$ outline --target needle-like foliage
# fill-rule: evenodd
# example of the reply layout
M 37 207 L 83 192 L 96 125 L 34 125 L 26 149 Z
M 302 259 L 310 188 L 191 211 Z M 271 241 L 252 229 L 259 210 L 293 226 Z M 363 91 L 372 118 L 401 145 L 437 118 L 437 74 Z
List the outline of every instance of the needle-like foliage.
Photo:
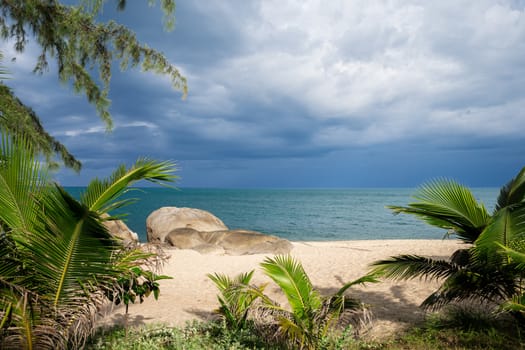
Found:
M 113 71 L 116 67 L 114 63 L 118 61 L 121 70 L 140 66 L 143 71 L 152 72 L 166 76 L 171 80 L 172 86 L 186 96 L 188 91 L 186 79 L 164 54 L 140 42 L 133 31 L 129 28 L 112 20 L 104 21 L 103 11 L 106 5 L 116 5 L 117 10 L 123 10 L 126 5 L 126 0 L 88 0 L 70 1 L 48 0 L 1 0 L 0 5 L 0 38 L 7 43 L 12 43 L 16 52 L 23 53 L 27 45 L 32 45 L 36 49 L 34 73 L 44 74 L 49 70 L 50 62 L 56 65 L 59 79 L 78 93 L 84 94 L 88 102 L 95 106 L 98 114 L 105 124 L 108 130 L 112 129 L 113 123 L 110 113 L 109 87 Z M 60 162 L 76 171 L 80 170 L 81 164 L 63 145 L 45 130 L 36 113 L 10 89 L 5 81 L 8 77 L 6 69 L 0 65 L 0 129 L 23 136 L 31 141 L 34 147 L 33 151 L 43 154 L 48 162 L 56 167 L 60 166 Z M 172 30 L 174 23 L 175 0 L 147 0 L 150 7 L 159 2 L 164 14 L 163 21 L 167 30 Z
M 169 77 L 174 88 L 182 91 L 185 97 L 187 90 L 186 80 L 175 66 L 171 64 L 163 54 L 139 42 L 134 32 L 125 26 L 112 21 L 101 22 L 101 14 L 106 0 L 83 0 L 76 4 L 65 4 L 57 0 L 2 0 L 0 4 L 0 36 L 6 40 L 10 39 L 14 41 L 14 48 L 21 53 L 29 42 L 36 44 L 40 49 L 34 71 L 43 74 L 48 68 L 50 59 L 57 63 L 59 80 L 71 84 L 75 91 L 84 94 L 89 102 L 96 106 L 97 111 L 109 129 L 113 126 L 109 111 L 110 102 L 108 98 L 109 87 L 114 61 L 120 61 L 121 70 L 140 65 L 143 70 L 162 74 Z M 165 13 L 165 21 L 167 28 L 173 27 L 174 0 L 161 0 L 161 6 Z M 116 2 L 119 9 L 123 9 L 126 2 L 121 0 Z M 156 2 L 149 0 L 150 5 Z

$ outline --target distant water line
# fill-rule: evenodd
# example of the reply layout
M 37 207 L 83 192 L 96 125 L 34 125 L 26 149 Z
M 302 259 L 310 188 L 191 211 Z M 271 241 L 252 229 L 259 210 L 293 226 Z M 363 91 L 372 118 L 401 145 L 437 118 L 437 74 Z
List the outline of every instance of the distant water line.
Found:
M 406 188 L 350 189 L 212 189 L 190 188 L 177 189 L 155 188 L 140 188 L 125 194 L 129 198 L 136 198 L 137 202 L 124 208 L 122 212 L 129 214 L 124 219 L 128 226 L 139 235 L 141 241 L 146 241 L 146 220 L 150 213 L 163 206 L 199 208 L 210 212 L 219 218 L 231 229 L 247 229 L 275 235 L 294 241 L 316 241 L 402 239 L 441 239 L 445 234 L 444 230 L 434 228 L 408 215 L 393 215 L 386 205 L 405 205 L 414 200 L 411 196 L 415 190 Z M 495 188 L 473 188 L 476 198 L 484 203 L 488 210 L 492 211 L 499 189 Z M 68 191 L 77 198 L 84 187 L 68 187 Z

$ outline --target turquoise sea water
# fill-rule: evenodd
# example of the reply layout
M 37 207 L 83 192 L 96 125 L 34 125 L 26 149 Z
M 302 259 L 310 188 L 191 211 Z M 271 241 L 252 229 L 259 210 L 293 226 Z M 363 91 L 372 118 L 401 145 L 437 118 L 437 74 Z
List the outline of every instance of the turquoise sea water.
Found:
M 128 215 L 125 220 L 129 227 L 139 234 L 141 241 L 146 241 L 146 218 L 153 211 L 164 206 L 190 207 L 206 210 L 217 216 L 231 229 L 247 229 L 275 235 L 294 241 L 325 241 L 375 239 L 441 239 L 445 232 L 439 229 L 433 228 L 408 215 L 394 215 L 384 206 L 391 205 L 405 205 L 412 201 L 413 189 L 290 189 L 190 189 L 142 188 L 126 195 L 139 200 L 124 210 Z M 476 188 L 472 190 L 477 198 L 483 202 L 491 212 L 500 189 L 494 188 Z M 67 188 L 73 195 L 78 196 L 82 188 Z

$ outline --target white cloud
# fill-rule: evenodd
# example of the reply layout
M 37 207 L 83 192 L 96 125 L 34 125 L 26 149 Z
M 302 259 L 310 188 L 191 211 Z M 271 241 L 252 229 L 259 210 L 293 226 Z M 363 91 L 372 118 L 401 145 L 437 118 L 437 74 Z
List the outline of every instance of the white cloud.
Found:
M 39 52 L 37 51 L 39 50 L 35 45 L 30 42 L 26 45 L 24 52 L 22 53 L 17 52 L 14 48 L 14 40 L 4 40 L 0 42 L 0 51 L 4 55 L 4 60 L 3 64 L 8 67 L 11 72 L 30 73 L 34 70 Z
M 524 101 L 516 96 L 500 94 L 493 89 L 523 90 L 525 85 L 525 66 L 522 59 L 525 46 L 525 15 L 523 7 L 517 8 L 506 2 L 478 1 L 443 2 L 405 1 L 265 1 L 260 3 L 258 15 L 248 19 L 237 20 L 234 13 L 222 12 L 227 15 L 226 21 L 238 21 L 244 36 L 244 50 L 215 66 L 208 67 L 200 78 L 209 83 L 207 91 L 219 86 L 230 107 L 247 99 L 266 105 L 284 96 L 304 107 L 313 118 L 347 120 L 349 124 L 327 129 L 320 128 L 316 140 L 330 139 L 331 143 L 352 144 L 356 141 L 370 144 L 413 136 L 442 130 L 484 136 L 518 133 L 524 120 L 518 113 L 524 109 Z M 495 121 L 487 122 L 488 113 L 499 118 L 506 118 L 508 127 L 494 127 Z M 363 129 L 351 131 L 355 120 L 368 124 Z M 214 99 L 197 99 L 193 101 L 204 106 Z M 216 10 L 212 4 L 206 8 L 210 13 Z M 512 82 L 504 79 L 509 75 L 514 75 Z M 491 99 L 490 108 L 486 108 L 487 99 Z
M 115 116 L 115 126 L 111 133 L 116 133 L 120 130 L 124 129 L 135 128 L 146 129 L 154 133 L 158 128 L 157 124 L 147 121 L 126 121 L 126 116 Z M 97 125 L 91 126 L 85 126 L 82 128 L 68 128 L 65 130 L 55 132 L 55 136 L 60 136 L 77 137 L 82 135 L 97 134 L 107 134 L 108 132 L 107 128 L 99 122 Z M 62 119 L 72 125 L 85 124 L 90 123 L 89 118 L 77 115 L 71 115 Z
M 104 127 L 100 126 L 93 126 L 95 127 L 91 127 L 84 129 L 75 129 L 63 131 L 56 134 L 58 136 L 64 135 L 65 136 L 72 137 L 76 137 L 81 135 L 92 134 L 103 134 L 106 130 Z

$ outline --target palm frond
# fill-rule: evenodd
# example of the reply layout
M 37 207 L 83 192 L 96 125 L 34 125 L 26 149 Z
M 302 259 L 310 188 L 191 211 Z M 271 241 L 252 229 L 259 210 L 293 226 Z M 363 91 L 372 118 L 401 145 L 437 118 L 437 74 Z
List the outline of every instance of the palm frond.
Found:
M 447 304 L 454 302 L 461 302 L 467 300 L 479 302 L 500 302 L 513 296 L 520 287 L 518 282 L 515 278 L 513 271 L 509 268 L 487 264 L 474 264 L 462 269 L 461 269 L 447 278 L 438 290 L 429 296 L 422 304 L 423 308 L 435 310 Z
M 282 337 L 287 340 L 291 348 L 303 349 L 305 345 L 306 337 L 305 333 L 305 329 L 296 323 L 291 319 L 284 316 L 280 316 L 278 320 L 279 327 L 280 331 Z
M 43 315 L 47 312 L 52 312 L 49 303 L 41 300 L 37 294 L 16 284 L 0 280 L 0 287 L 1 293 L 0 304 L 0 308 L 5 310 L 4 316 L 0 321 L 0 349 L 66 349 L 67 344 L 67 340 L 61 330 L 62 326 L 52 318 L 47 318 Z M 9 305 L 7 309 L 4 306 Z
M 295 261 L 291 256 L 279 255 L 272 258 L 267 258 L 260 264 L 265 274 L 273 280 L 281 289 L 285 295 L 292 309 L 292 311 L 299 319 L 312 310 L 317 310 L 321 305 L 321 299 L 318 292 L 314 290 L 311 281 L 300 263 Z
M 268 299 L 264 294 L 265 285 L 261 286 L 252 286 L 250 283 L 254 270 L 247 273 L 242 273 L 238 275 L 233 279 L 226 275 L 217 273 L 207 275 L 214 283 L 221 294 L 217 296 L 220 306 L 216 311 L 223 317 L 229 327 L 231 327 L 235 330 L 239 330 L 245 327 L 250 309 L 252 305 L 258 298 L 262 297 L 264 303 Z
M 215 285 L 219 290 L 221 293 L 229 287 L 233 285 L 233 281 L 229 276 L 224 274 L 215 273 L 213 274 L 207 274 L 207 276 Z
M 502 310 L 507 311 L 514 312 L 518 312 L 525 315 L 525 294 L 521 293 L 523 294 L 516 295 L 512 298 L 504 302 L 501 306 Z
M 112 283 L 112 280 L 118 273 L 111 263 L 112 256 L 118 245 L 111 237 L 97 215 L 71 197 L 66 191 L 57 186 L 55 190 L 49 189 L 43 200 L 46 216 L 42 218 L 46 224 L 45 230 L 28 233 L 31 238 L 22 244 L 33 253 L 35 261 L 40 262 L 34 266 L 36 274 L 46 282 L 42 283 L 43 295 L 52 295 L 54 306 L 63 305 L 85 303 L 89 296 L 83 299 L 79 293 L 83 288 L 81 284 L 96 279 L 97 284 Z
M 448 277 L 458 271 L 459 267 L 445 260 L 436 260 L 426 257 L 414 255 L 402 255 L 383 260 L 382 260 L 371 263 L 372 268 L 370 274 L 374 276 L 388 278 L 396 280 L 404 280 L 418 278 L 431 280 Z
M 93 208 L 77 201 L 59 186 L 51 184 L 45 170 L 36 158 L 28 142 L 2 134 L 0 149 L 0 280 L 0 323 L 9 330 L 9 339 L 25 348 L 29 348 L 34 344 L 39 348 L 80 348 L 93 327 L 94 312 L 103 295 L 102 291 L 111 290 L 126 267 L 149 259 L 148 253 L 120 253 L 121 245 L 110 236 L 101 219 L 102 211 L 119 206 L 118 197 L 130 183 L 143 179 L 155 182 L 169 181 L 173 179 L 171 163 L 140 160 L 134 168 L 117 173 L 115 177 L 92 190 L 95 194 L 87 199 Z M 166 276 L 155 276 L 145 271 L 143 276 L 152 280 L 153 295 L 158 296 L 157 280 Z
M 491 260 L 502 258 L 498 251 L 500 251 L 500 245 L 509 246 L 516 240 L 522 240 L 525 236 L 525 205 L 521 205 L 516 207 L 506 207 L 501 209 L 495 213 L 491 222 L 485 229 L 476 241 L 475 244 L 474 257 Z
M 111 263 L 114 269 L 123 275 L 127 274 L 132 269 L 136 267 L 147 268 L 151 271 L 155 272 L 159 272 L 167 257 L 159 255 L 160 253 L 155 253 L 148 251 L 144 251 L 141 247 L 127 246 L 125 247 L 120 247 L 117 251 L 113 253 Z
M 11 137 L 4 133 L 1 134 L 0 157 L 0 209 L 0 222 L 9 228 L 14 234 L 18 234 L 19 238 L 23 238 L 25 232 L 32 230 L 34 226 L 38 224 L 38 218 L 39 210 L 34 199 L 39 197 L 42 189 L 48 180 L 47 173 L 45 169 L 41 167 L 39 162 L 35 161 L 31 145 L 21 138 Z
M 109 178 L 104 180 L 96 179 L 89 184 L 86 190 L 81 196 L 81 202 L 94 211 L 101 213 L 107 213 L 115 209 L 133 203 L 134 199 L 119 200 L 120 196 L 126 192 L 131 185 L 138 181 L 143 180 L 164 185 L 178 178 L 172 173 L 176 170 L 175 163 L 168 161 L 160 162 L 144 158 L 140 158 L 133 166 L 128 169 L 124 166 L 120 166 Z
M 476 239 L 490 220 L 490 216 L 483 203 L 478 203 L 471 191 L 466 187 L 451 180 L 440 179 L 428 183 L 422 186 L 414 196 L 417 202 L 411 203 L 407 207 L 399 206 L 387 206 L 396 214 L 401 213 L 405 213 L 413 215 L 425 221 L 431 225 L 451 231 L 466 242 L 471 243 Z
M 364 285 L 367 283 L 378 283 L 379 281 L 376 275 L 372 274 L 368 274 L 355 280 L 349 282 L 344 285 L 333 295 L 327 299 L 328 303 L 328 308 L 327 312 L 331 312 L 333 317 L 337 317 L 341 314 L 346 310 L 356 310 L 362 308 L 362 303 L 357 299 L 346 296 L 345 297 L 345 293 L 350 287 L 358 285 Z
M 254 270 L 252 270 L 250 271 L 245 273 L 241 273 L 235 277 L 234 281 L 237 284 L 249 285 L 253 276 L 254 272 Z
M 495 208 L 495 212 L 507 207 L 523 202 L 525 195 L 525 167 L 520 170 L 520 171 L 516 177 L 509 181 L 506 185 L 501 188 L 497 201 Z
M 346 292 L 346 290 L 353 286 L 358 285 L 364 285 L 367 283 L 378 283 L 379 281 L 374 274 L 368 274 L 355 280 L 354 280 L 347 283 L 342 287 L 336 293 L 337 296 L 342 295 Z
M 508 256 L 515 265 L 515 267 L 521 274 L 525 275 L 525 251 L 518 251 L 514 249 L 512 249 L 499 243 L 496 245 L 498 245 L 502 252 Z

